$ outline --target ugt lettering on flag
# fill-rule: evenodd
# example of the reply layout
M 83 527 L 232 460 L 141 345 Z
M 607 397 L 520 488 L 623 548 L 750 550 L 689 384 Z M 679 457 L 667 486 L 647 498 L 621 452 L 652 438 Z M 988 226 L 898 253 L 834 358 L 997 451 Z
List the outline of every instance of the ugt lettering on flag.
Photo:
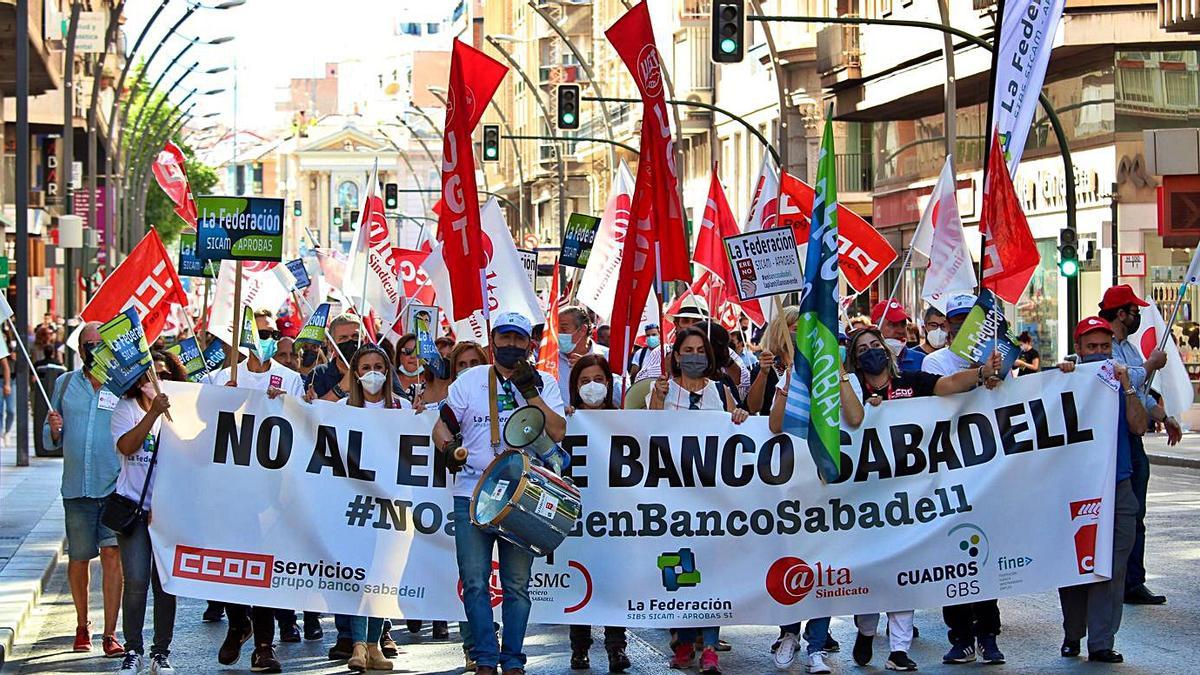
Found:
M 830 115 L 826 119 L 820 153 L 805 268 L 805 281 L 796 336 L 796 356 L 785 409 L 784 431 L 805 439 L 821 477 L 826 482 L 834 482 L 840 474 L 840 420 L 839 351 L 837 339 L 839 295 L 838 290 L 838 225 L 832 124 Z

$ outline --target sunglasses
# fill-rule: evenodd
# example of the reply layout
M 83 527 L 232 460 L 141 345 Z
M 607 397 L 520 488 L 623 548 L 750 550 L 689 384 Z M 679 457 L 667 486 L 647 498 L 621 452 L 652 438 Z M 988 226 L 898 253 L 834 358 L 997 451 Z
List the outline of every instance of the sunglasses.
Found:
M 401 348 L 398 353 L 403 356 L 411 356 L 417 353 L 417 350 L 414 348 Z
M 263 340 L 271 339 L 278 340 L 280 336 L 280 332 L 277 330 L 263 329 L 258 330 L 258 339 Z

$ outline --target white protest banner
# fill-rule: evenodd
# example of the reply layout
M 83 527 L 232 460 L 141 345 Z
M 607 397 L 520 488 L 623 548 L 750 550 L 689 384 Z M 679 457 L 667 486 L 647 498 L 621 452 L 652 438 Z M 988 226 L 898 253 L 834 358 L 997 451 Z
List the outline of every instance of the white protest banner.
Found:
M 583 512 L 573 532 L 549 559 L 535 561 L 530 592 L 535 623 L 635 626 L 778 625 L 810 617 L 929 607 L 1036 592 L 1100 580 L 1111 568 L 1118 396 L 1097 375 L 1100 365 L 1081 365 L 1075 373 L 1046 372 L 957 396 L 895 401 L 868 408 L 863 428 L 843 431 L 841 482 L 821 485 L 800 440 L 770 433 L 763 417 L 736 426 L 721 412 L 600 411 L 571 415 L 563 447 L 573 455 L 573 478 L 582 493 Z M 174 419 L 163 424 L 151 526 L 155 559 L 171 594 L 230 602 L 357 615 L 462 619 L 453 537 L 454 521 L 449 477 L 428 436 L 437 413 L 354 408 L 222 387 L 166 383 Z
M 739 298 L 744 301 L 773 295 L 801 291 L 804 287 L 804 277 L 801 268 L 794 233 L 790 227 L 755 231 L 724 238 L 724 243 L 734 277 Z

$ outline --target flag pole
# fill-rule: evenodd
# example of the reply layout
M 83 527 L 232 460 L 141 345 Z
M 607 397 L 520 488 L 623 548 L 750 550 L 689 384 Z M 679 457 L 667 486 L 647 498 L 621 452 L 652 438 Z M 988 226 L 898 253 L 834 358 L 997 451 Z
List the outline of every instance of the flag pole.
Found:
M 235 267 L 234 300 L 232 334 L 228 358 L 231 370 L 230 383 L 235 387 L 237 386 L 239 363 L 239 351 L 241 340 L 241 324 L 243 320 L 243 309 L 241 301 L 242 273 L 242 260 L 237 260 Z
M 47 405 L 48 410 L 54 411 L 54 408 L 46 391 L 39 377 L 36 376 L 36 370 L 25 345 L 24 337 L 17 330 L 10 316 L 6 321 L 24 358 L 30 370 L 31 378 L 36 384 L 41 394 Z
M 1173 336 L 1173 326 L 1176 321 L 1183 301 L 1184 295 L 1189 285 L 1186 280 L 1180 287 L 1171 315 L 1170 319 L 1166 324 L 1163 336 L 1161 338 L 1158 345 L 1158 350 L 1161 351 L 1165 349 L 1167 342 Z M 1153 371 L 1147 376 L 1143 388 L 1148 391 L 1152 383 L 1157 371 Z

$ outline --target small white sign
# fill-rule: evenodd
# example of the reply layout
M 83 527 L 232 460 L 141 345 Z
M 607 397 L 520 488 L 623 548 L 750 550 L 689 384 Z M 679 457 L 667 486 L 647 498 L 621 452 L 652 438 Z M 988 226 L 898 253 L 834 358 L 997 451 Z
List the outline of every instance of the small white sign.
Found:
M 507 489 L 510 483 L 506 480 L 498 480 L 496 485 L 491 495 L 494 500 L 500 501 L 504 500 Z
M 107 22 L 107 13 L 102 11 L 80 12 L 76 32 L 75 49 L 78 54 L 97 54 L 105 52 L 105 45 Z
M 548 493 L 544 493 L 539 497 L 539 502 L 535 510 L 536 515 L 549 519 L 553 519 L 557 513 L 558 499 Z
M 516 249 L 520 256 L 522 264 L 527 274 L 531 288 L 536 288 L 537 268 L 538 259 L 537 252 L 532 250 Z
M 50 285 L 41 285 L 36 287 L 35 294 L 36 299 L 43 300 L 51 300 L 54 295 L 54 287 Z
M 1147 268 L 1147 257 L 1145 253 L 1119 253 L 1120 270 L 1119 272 L 1120 276 L 1139 277 L 1145 277 Z
M 788 227 L 757 231 L 725 238 L 724 242 L 740 299 L 745 300 L 798 291 L 803 289 L 804 281 L 793 231 Z

